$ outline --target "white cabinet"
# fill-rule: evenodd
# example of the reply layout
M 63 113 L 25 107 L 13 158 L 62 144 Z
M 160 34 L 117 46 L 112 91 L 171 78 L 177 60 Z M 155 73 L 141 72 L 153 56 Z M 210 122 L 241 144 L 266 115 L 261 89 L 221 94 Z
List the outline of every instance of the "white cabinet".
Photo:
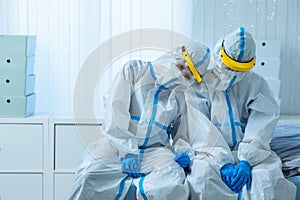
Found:
M 43 199 L 43 175 L 41 174 L 0 174 L 0 199 L 3 200 L 20 200 L 24 199 L 29 200 L 39 200 Z
M 102 135 L 100 129 L 101 123 L 96 120 L 77 120 L 75 123 L 74 119 L 55 117 L 50 118 L 47 116 L 44 117 L 35 116 L 27 118 L 0 118 L 0 200 L 18 200 L 22 199 L 35 200 L 65 200 L 69 197 L 75 177 L 75 172 L 82 160 L 82 156 L 85 148 L 89 144 L 98 140 Z M 300 116 L 281 116 L 278 124 L 300 124 Z
M 100 123 L 94 121 L 84 120 L 79 121 L 75 122 L 71 119 L 60 118 L 56 118 L 50 121 L 51 127 L 50 131 L 53 139 L 52 149 L 53 169 L 53 200 L 65 200 L 69 197 L 71 190 L 75 177 L 75 172 L 78 167 L 82 161 L 83 152 L 88 145 L 96 141 L 101 137 L 102 137 L 100 129 Z
M 48 184 L 45 166 L 47 162 L 45 158 L 47 158 L 46 154 L 45 143 L 47 143 L 48 127 L 48 118 L 40 117 L 33 117 L 29 118 L 1 118 L 0 121 L 0 200 L 18 200 L 22 199 L 39 200 L 47 200 L 46 195 Z
M 25 124 L 27 125 L 9 124 L 0 124 L 0 158 L 1 162 L 0 167 L 0 171 L 42 171 L 43 159 L 43 142 L 42 125 L 33 125 Z
M 55 174 L 54 179 L 54 189 L 55 193 L 54 198 L 56 200 L 67 200 L 70 196 L 71 188 L 74 182 L 75 178 L 75 174 L 68 174 L 64 173 L 66 174 Z
M 56 124 L 55 127 L 55 171 L 59 171 L 74 172 L 81 162 L 82 160 L 82 156 L 83 152 L 87 145 L 95 141 L 100 137 L 99 130 L 100 125 L 88 124 L 90 125 L 84 124 Z

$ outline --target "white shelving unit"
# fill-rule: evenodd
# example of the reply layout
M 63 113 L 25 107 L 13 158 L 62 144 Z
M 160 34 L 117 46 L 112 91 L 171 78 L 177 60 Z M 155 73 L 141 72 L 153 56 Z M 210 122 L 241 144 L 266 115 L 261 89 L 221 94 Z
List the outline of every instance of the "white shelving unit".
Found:
M 50 146 L 51 158 L 51 166 L 53 166 L 51 174 L 51 181 L 53 184 L 53 188 L 51 188 L 53 192 L 50 199 L 61 200 L 65 200 L 69 197 L 71 190 L 75 177 L 75 172 L 77 168 L 82 161 L 82 157 L 85 147 L 91 142 L 95 141 L 102 136 L 99 133 L 101 124 L 96 120 L 83 119 L 75 120 L 69 117 L 52 117 L 49 122 L 49 135 L 51 139 L 50 141 L 51 147 Z
M 0 118 L 0 200 L 18 200 L 22 199 L 39 200 L 64 200 L 68 199 L 75 176 L 75 172 L 82 160 L 82 154 L 87 144 L 98 139 L 102 135 L 98 133 L 101 121 L 82 118 L 83 119 L 75 120 L 70 117 L 63 117 L 59 116 L 51 117 L 39 115 L 27 118 Z M 284 115 L 280 117 L 279 124 L 300 124 L 300 116 L 286 116 Z
M 38 115 L 26 118 L 0 118 L 0 200 L 18 200 L 22 199 L 39 200 L 67 200 L 75 177 L 75 172 L 82 160 L 82 154 L 86 145 L 96 140 L 101 136 L 99 133 L 100 122 L 93 120 L 83 118 L 75 121 L 72 117 L 53 117 Z
M 281 80 L 279 79 L 281 62 L 280 57 L 281 41 L 279 40 L 256 40 L 256 63 L 253 69 L 253 71 L 265 78 L 270 87 L 273 92 L 275 97 L 280 105 L 281 101 L 280 96 L 280 88 Z
M 49 168 L 47 151 L 48 135 L 48 117 L 37 116 L 36 117 L 24 118 L 1 118 L 0 121 L 0 200 L 15 200 L 26 199 L 37 200 L 46 199 L 50 191 L 48 189 L 50 188 L 49 183 Z

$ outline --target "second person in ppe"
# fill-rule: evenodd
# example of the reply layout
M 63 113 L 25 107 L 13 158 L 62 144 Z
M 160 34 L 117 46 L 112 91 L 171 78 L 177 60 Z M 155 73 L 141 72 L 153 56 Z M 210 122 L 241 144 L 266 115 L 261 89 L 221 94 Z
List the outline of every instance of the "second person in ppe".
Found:
M 191 100 L 187 102 L 187 120 L 190 134 L 196 135 L 183 137 L 175 140 L 189 143 L 195 155 L 191 161 L 191 172 L 187 178 L 191 191 L 191 199 L 253 199 L 260 200 L 274 199 L 279 200 L 284 199 L 295 200 L 296 187 L 282 175 L 280 158 L 271 150 L 269 145 L 279 117 L 279 107 L 267 83 L 263 78 L 251 71 L 255 63 L 255 43 L 250 33 L 241 27 L 221 39 L 216 45 L 214 56 L 214 64 L 210 65 L 206 73 L 203 77 L 203 83 L 196 85 L 189 96 Z M 200 121 L 203 123 L 195 123 L 194 119 L 203 117 L 203 113 L 207 118 Z M 197 108 L 199 113 L 194 112 Z

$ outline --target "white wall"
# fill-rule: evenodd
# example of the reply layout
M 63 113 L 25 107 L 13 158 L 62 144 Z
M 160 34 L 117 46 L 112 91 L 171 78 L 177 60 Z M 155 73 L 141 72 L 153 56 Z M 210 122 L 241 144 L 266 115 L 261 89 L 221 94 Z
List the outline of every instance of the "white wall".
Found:
M 214 43 L 218 40 L 220 36 L 226 34 L 240 26 L 246 27 L 253 35 L 257 39 L 275 39 L 281 41 L 281 70 L 280 72 L 281 86 L 280 96 L 281 100 L 281 114 L 300 114 L 300 27 L 300 0 L 194 0 L 194 19 L 193 26 L 194 28 L 193 37 L 198 40 L 205 43 L 213 49 Z
M 133 29 L 149 27 L 156 28 L 165 28 L 183 33 L 212 47 L 220 36 L 227 33 L 240 26 L 244 26 L 253 33 L 256 39 L 281 39 L 281 68 L 280 78 L 282 82 L 281 89 L 281 112 L 285 114 L 300 114 L 300 77 L 300 60 L 299 56 L 300 46 L 300 1 L 294 0 L 169 0 L 75 0 L 0 0 L 0 34 L 26 34 L 37 35 L 36 68 L 37 79 L 36 88 L 37 97 L 36 112 L 42 113 L 47 112 L 63 113 L 72 111 L 72 103 L 74 84 L 79 70 L 87 55 L 102 42 L 119 33 Z

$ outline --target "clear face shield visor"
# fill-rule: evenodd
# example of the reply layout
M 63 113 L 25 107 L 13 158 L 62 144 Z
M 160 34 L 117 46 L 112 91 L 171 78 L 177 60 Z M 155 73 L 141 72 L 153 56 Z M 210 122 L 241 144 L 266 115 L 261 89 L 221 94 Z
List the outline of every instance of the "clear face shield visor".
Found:
M 184 45 L 179 49 L 178 47 L 178 55 L 182 55 L 177 57 L 177 61 L 172 65 L 177 68 L 177 72 L 179 71 L 185 82 L 195 82 L 199 83 L 203 82 L 201 74 L 203 74 L 204 75 L 209 67 L 211 59 L 210 58 L 210 52 L 209 48 L 201 47 L 195 47 L 194 49 L 190 47 L 191 55 L 190 55 Z M 193 56 L 193 58 L 196 63 L 194 65 L 194 63 L 191 56 Z
M 224 63 L 220 62 L 214 62 L 212 65 L 212 67 L 207 74 L 205 74 L 203 78 L 205 83 L 216 90 L 223 91 L 230 88 L 230 84 L 232 81 L 232 85 L 233 84 L 232 80 L 236 80 L 233 82 L 235 83 L 242 79 L 245 73 L 244 72 L 240 72 L 234 71 L 227 67 Z
M 181 57 L 182 58 L 176 58 L 178 59 L 174 62 L 173 62 L 171 67 L 172 69 L 172 73 L 173 73 L 176 78 L 177 76 L 178 82 L 179 82 L 184 85 L 189 86 L 196 82 L 195 78 L 194 78 L 192 73 L 186 63 L 185 59 Z

